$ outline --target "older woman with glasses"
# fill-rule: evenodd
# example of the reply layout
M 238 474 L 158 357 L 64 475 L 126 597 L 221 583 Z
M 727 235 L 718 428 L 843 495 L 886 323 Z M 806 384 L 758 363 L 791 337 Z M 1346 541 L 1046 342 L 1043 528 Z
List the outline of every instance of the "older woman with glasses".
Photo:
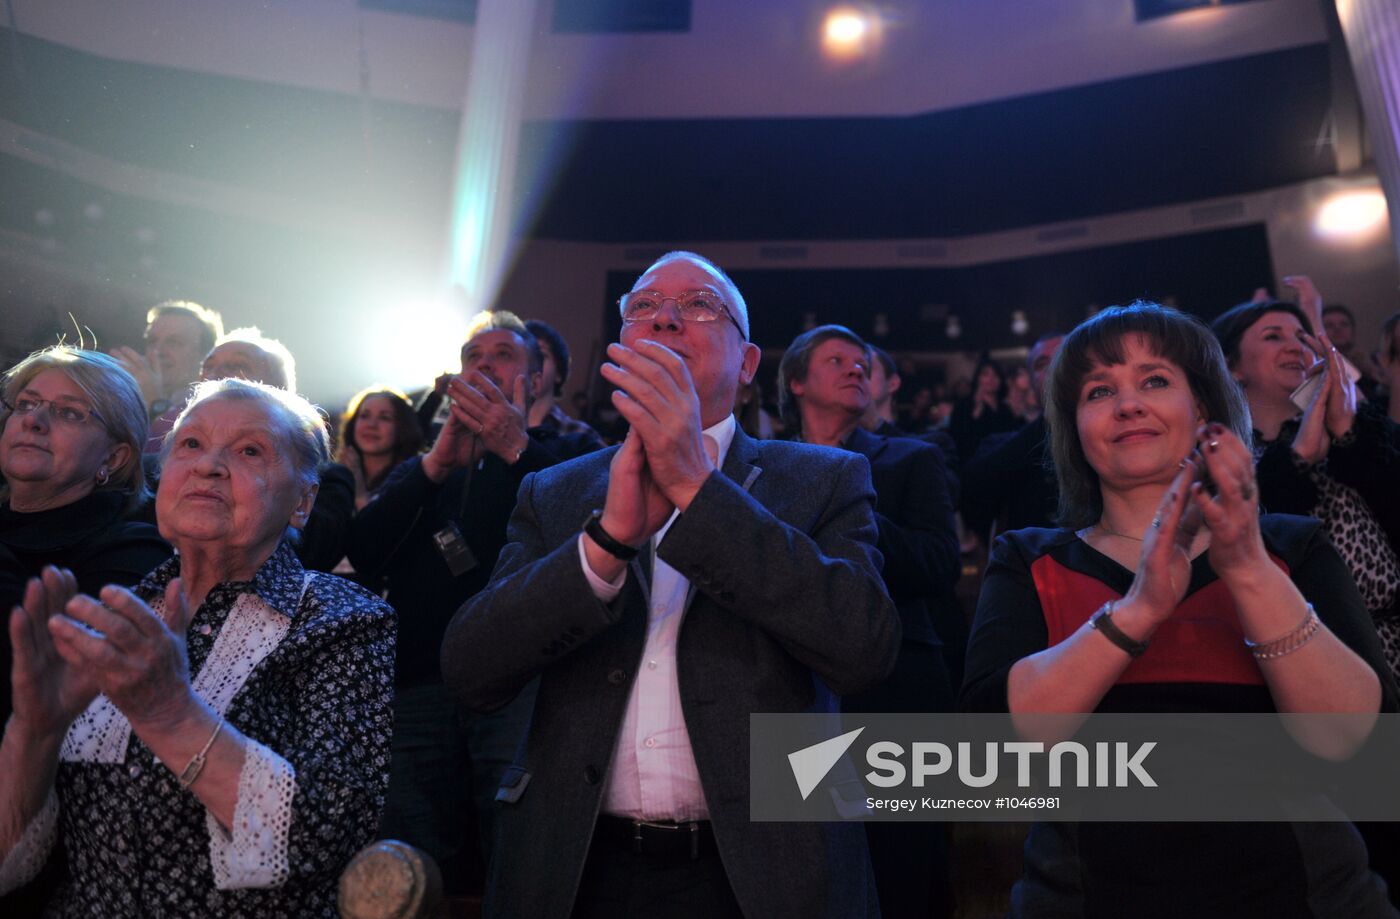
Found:
M 373 837 L 387 782 L 394 633 L 394 614 L 382 601 L 339 577 L 302 570 L 289 537 L 306 524 L 317 490 L 317 470 L 328 454 L 329 438 L 319 412 L 298 396 L 261 384 L 229 379 L 200 384 L 166 442 L 157 501 L 160 531 L 178 551 L 131 590 L 107 585 L 94 597 L 81 593 L 72 572 L 51 567 L 27 584 L 22 603 L 8 618 L 14 653 L 14 711 L 0 743 L 0 894 L 28 881 L 58 848 L 68 869 L 46 907 L 53 915 L 334 917 L 337 877 L 355 851 Z
M 61 346 L 34 353 L 7 372 L 0 390 L 0 474 L 5 482 L 0 488 L 0 611 L 6 613 L 20 602 L 25 581 L 50 563 L 73 571 L 79 589 L 92 594 L 106 584 L 132 585 L 171 552 L 152 525 L 126 521 L 125 516 L 148 498 L 139 460 L 147 429 L 146 411 L 136 381 L 116 360 L 99 352 Z M 0 637 L 0 722 L 10 714 L 10 647 L 7 634 Z

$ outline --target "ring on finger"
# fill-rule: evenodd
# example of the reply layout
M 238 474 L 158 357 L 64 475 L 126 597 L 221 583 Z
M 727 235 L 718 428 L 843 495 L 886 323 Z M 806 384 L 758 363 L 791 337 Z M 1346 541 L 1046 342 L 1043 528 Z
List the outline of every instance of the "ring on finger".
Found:
M 1154 517 L 1151 522 L 1151 526 L 1155 529 L 1159 529 L 1161 525 L 1161 519 L 1158 517 Z

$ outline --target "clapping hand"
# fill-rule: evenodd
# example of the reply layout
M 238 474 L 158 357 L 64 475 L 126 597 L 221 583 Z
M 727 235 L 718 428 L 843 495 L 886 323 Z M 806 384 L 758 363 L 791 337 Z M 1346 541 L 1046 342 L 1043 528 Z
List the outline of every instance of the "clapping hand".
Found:
M 148 407 L 166 395 L 164 383 L 157 367 L 147 360 L 144 355 L 132 348 L 125 346 L 121 346 L 113 349 L 110 353 L 137 381 L 143 398 Z
M 182 592 L 180 579 L 176 578 L 166 587 L 163 617 L 127 589 L 109 585 L 100 592 L 101 602 L 80 594 L 69 600 L 62 614 L 53 617 L 49 627 L 57 652 L 67 664 L 88 675 L 139 733 L 145 725 L 175 723 L 184 717 L 194 697 L 190 688 L 185 636 L 192 614 Z
M 612 401 L 636 433 L 644 450 L 647 469 L 653 482 L 671 504 L 684 511 L 716 466 L 704 444 L 699 401 L 690 371 L 682 358 L 669 348 L 650 340 L 640 340 L 633 349 L 616 342 L 608 347 L 608 354 L 614 363 L 604 364 L 602 376 L 619 388 L 612 394 Z
M 1349 433 L 1355 420 L 1358 398 L 1357 388 L 1343 357 L 1324 333 L 1314 337 L 1303 333 L 1302 338 L 1320 357 L 1323 368 L 1328 377 L 1328 387 L 1323 405 L 1325 428 L 1332 439 L 1339 439 Z
M 1151 524 L 1145 533 L 1137 573 L 1124 601 L 1143 606 L 1155 624 L 1165 620 L 1183 599 L 1190 580 L 1191 548 L 1201 524 L 1201 514 L 1191 501 L 1193 483 L 1197 483 L 1202 471 L 1200 458 L 1195 452 L 1182 462 L 1181 468 L 1159 504 Z
M 13 609 L 9 618 L 9 634 L 13 650 L 12 682 L 14 717 L 33 737 L 57 737 L 65 734 L 73 720 L 92 702 L 99 690 L 93 673 L 68 661 L 57 649 L 50 630 L 50 620 L 60 615 L 65 606 L 77 593 L 77 583 L 72 571 L 49 566 L 27 583 L 21 604 Z
M 446 388 L 450 414 L 432 448 L 423 460 L 423 471 L 433 482 L 442 483 L 453 470 L 466 467 L 476 462 L 489 451 L 497 454 L 509 463 L 514 463 L 528 445 L 526 414 L 528 410 L 527 383 L 523 376 L 517 377 L 513 387 L 513 396 L 509 401 L 491 380 L 474 370 L 469 376 L 451 376 Z
M 1311 372 L 1321 375 L 1321 381 L 1304 413 L 1292 445 L 1293 452 L 1305 463 L 1312 465 L 1322 461 L 1328 453 L 1332 440 L 1346 435 L 1351 429 L 1355 419 L 1357 400 L 1356 387 L 1346 370 L 1342 357 L 1324 336 L 1313 337 L 1303 333 L 1302 340 L 1322 358 Z
M 1252 453 L 1234 433 L 1218 422 L 1203 426 L 1198 435 L 1200 457 L 1215 488 L 1207 489 L 1204 474 L 1190 486 L 1191 501 L 1210 533 L 1209 557 L 1212 568 L 1221 579 L 1228 582 L 1233 576 L 1245 573 L 1256 566 L 1269 563 L 1259 526 L 1259 499 Z
M 527 423 L 528 403 L 528 381 L 522 374 L 514 379 L 510 398 L 487 376 L 478 371 L 473 371 L 463 377 L 454 378 L 449 384 L 448 395 L 452 402 L 452 412 L 468 429 L 475 432 L 482 451 L 489 451 L 512 463 L 528 445 Z

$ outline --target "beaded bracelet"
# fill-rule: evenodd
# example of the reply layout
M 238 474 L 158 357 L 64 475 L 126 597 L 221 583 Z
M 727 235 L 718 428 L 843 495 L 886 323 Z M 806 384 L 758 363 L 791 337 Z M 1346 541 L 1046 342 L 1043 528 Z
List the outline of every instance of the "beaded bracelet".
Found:
M 1264 642 L 1253 642 L 1246 638 L 1245 643 L 1256 659 L 1261 661 L 1275 659 L 1294 652 L 1309 643 L 1320 632 L 1321 624 L 1311 603 L 1307 603 L 1307 617 L 1296 627 L 1280 637 Z

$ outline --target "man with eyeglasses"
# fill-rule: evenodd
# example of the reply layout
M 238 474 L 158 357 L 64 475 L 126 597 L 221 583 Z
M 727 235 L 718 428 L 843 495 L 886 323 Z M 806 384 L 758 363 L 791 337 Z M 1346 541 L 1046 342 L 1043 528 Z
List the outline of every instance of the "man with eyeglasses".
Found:
M 154 305 L 146 314 L 145 353 L 126 346 L 115 348 L 111 353 L 137 381 L 152 420 L 170 411 L 182 409 L 188 397 L 190 385 L 198 379 L 203 358 L 223 335 L 223 320 L 218 312 L 191 301 L 170 300 Z
M 728 276 L 702 256 L 676 251 L 653 264 L 620 301 L 623 328 L 602 373 L 616 388 L 612 402 L 632 426 L 623 445 L 526 477 L 492 584 L 461 608 L 448 629 L 441 654 L 445 681 L 461 701 L 481 711 L 505 705 L 532 677 L 541 676 L 531 729 L 498 794 L 497 841 L 485 913 L 542 916 L 878 916 L 863 828 L 859 824 L 759 823 L 749 821 L 748 723 L 751 712 L 835 712 L 837 695 L 870 687 L 890 672 L 899 641 L 899 621 L 880 581 L 870 473 L 865 457 L 806 444 L 753 440 L 737 429 L 731 412 L 737 387 L 752 378 L 759 360 L 743 298 Z M 543 854 L 553 879 L 540 879 Z

